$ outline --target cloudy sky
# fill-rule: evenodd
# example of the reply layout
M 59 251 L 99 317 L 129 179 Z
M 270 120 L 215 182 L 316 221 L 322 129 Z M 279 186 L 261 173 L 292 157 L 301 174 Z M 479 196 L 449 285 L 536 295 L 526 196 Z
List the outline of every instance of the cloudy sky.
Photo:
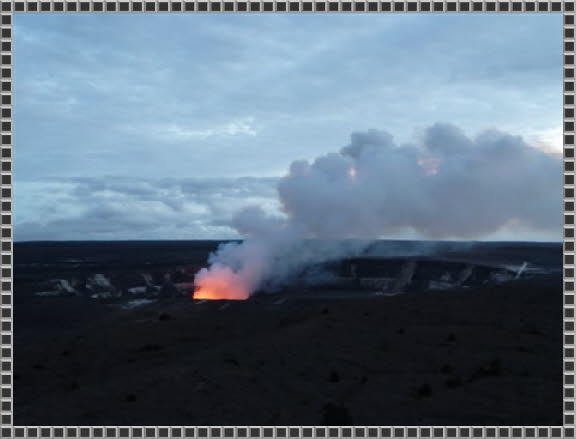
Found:
M 276 183 L 295 159 L 310 159 L 343 148 L 354 131 L 381 129 L 393 134 L 398 143 L 409 141 L 435 122 L 455 124 L 470 135 L 492 128 L 522 136 L 526 142 L 554 154 L 562 151 L 562 35 L 560 14 L 396 14 L 392 15 L 364 14 L 23 14 L 15 16 L 14 47 L 15 239 L 189 239 L 237 237 L 228 224 L 229 217 L 247 204 L 257 204 L 272 212 L 278 209 Z M 550 239 L 550 235 L 532 236 L 528 239 Z

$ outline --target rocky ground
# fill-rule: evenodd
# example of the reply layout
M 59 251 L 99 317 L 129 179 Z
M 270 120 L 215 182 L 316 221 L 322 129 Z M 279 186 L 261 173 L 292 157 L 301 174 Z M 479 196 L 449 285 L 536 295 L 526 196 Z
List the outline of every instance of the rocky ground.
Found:
M 35 321 L 35 329 L 27 331 L 16 323 L 14 388 L 16 425 L 456 425 L 558 425 L 562 423 L 562 375 L 561 282 L 551 278 L 536 285 L 519 283 L 474 291 L 444 291 L 430 294 L 350 301 L 317 301 L 288 302 L 280 306 L 264 303 L 233 303 L 223 309 L 222 303 L 171 302 L 127 311 L 117 310 L 82 318 L 91 304 L 44 302 L 33 311 L 45 319 Z M 24 311 L 16 309 L 16 322 Z
M 167 298 L 131 310 L 97 302 L 85 296 L 40 297 L 29 294 L 24 281 L 16 287 L 14 313 L 14 413 L 16 425 L 562 425 L 562 285 L 559 273 L 497 285 L 352 300 L 311 299 L 282 301 L 266 296 L 243 302 L 200 302 L 185 298 Z

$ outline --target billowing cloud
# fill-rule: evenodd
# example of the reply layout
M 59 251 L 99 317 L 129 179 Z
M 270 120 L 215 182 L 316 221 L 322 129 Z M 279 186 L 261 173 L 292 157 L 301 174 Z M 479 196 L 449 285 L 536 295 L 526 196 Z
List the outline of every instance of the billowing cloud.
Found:
M 469 137 L 458 127 L 448 124 L 437 124 L 425 129 L 417 143 L 397 145 L 388 132 L 373 130 L 352 134 L 350 143 L 339 152 L 321 156 L 312 161 L 293 162 L 288 176 L 281 180 L 279 187 L 281 203 L 293 222 L 302 225 L 315 236 L 340 238 L 364 236 L 369 237 L 393 236 L 399 231 L 410 229 L 425 238 L 477 239 L 508 228 L 532 229 L 549 232 L 560 230 L 562 222 L 561 159 L 531 146 L 520 137 L 495 130 L 483 131 L 475 137 Z
M 505 229 L 523 229 L 552 232 L 559 240 L 562 222 L 561 159 L 529 145 L 521 137 L 489 129 L 471 138 L 455 125 L 438 123 L 426 129 L 416 143 L 397 145 L 388 132 L 373 130 L 352 134 L 350 143 L 338 152 L 325 154 L 312 161 L 301 160 L 293 162 L 287 175 L 279 181 L 278 191 L 285 217 L 269 215 L 257 207 L 248 207 L 239 212 L 231 224 L 247 239 L 241 242 L 222 245 L 210 258 L 210 266 L 201 270 L 196 277 L 197 297 L 246 299 L 260 288 L 280 286 L 309 264 L 354 254 L 367 240 L 342 241 L 346 238 L 366 238 L 397 237 L 399 232 L 412 231 L 419 238 L 483 239 Z

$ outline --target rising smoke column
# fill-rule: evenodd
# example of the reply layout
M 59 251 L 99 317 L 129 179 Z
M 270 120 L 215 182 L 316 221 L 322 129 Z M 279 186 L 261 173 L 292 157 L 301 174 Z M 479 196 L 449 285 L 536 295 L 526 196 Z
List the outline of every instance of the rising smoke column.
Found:
M 472 139 L 457 127 L 449 124 L 436 124 L 428 128 L 413 144 L 397 145 L 389 133 L 378 130 L 353 133 L 349 144 L 336 153 L 330 153 L 316 158 L 313 162 L 295 161 L 277 186 L 283 212 L 276 216 L 270 216 L 257 207 L 246 208 L 235 217 L 231 225 L 247 239 L 239 244 L 227 244 L 211 255 L 209 268 L 201 270 L 195 280 L 196 286 L 206 293 L 214 289 L 239 298 L 245 298 L 264 285 L 280 285 L 305 265 L 357 253 L 362 249 L 357 243 L 337 241 L 346 238 L 370 238 L 390 237 L 399 232 L 411 231 L 426 239 L 477 239 L 505 228 L 551 231 L 560 230 L 562 222 L 561 159 L 530 146 L 520 137 L 494 130 L 484 131 Z M 308 246 L 306 238 L 322 238 L 325 245 Z

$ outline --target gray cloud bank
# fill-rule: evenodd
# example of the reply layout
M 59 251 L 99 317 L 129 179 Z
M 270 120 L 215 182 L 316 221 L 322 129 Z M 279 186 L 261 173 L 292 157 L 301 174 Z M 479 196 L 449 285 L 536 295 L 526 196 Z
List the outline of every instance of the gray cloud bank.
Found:
M 418 125 L 427 126 L 439 120 L 449 120 L 474 131 L 496 122 L 500 128 L 553 141 L 555 148 L 561 152 L 562 108 L 558 103 L 562 92 L 562 44 L 556 31 L 563 21 L 559 14 L 340 14 L 278 15 L 230 14 L 17 14 L 14 19 L 14 43 L 20 54 L 14 67 L 16 95 L 14 136 L 18 150 L 16 178 L 62 177 L 115 175 L 122 176 L 188 177 L 278 176 L 294 158 L 313 158 L 342 145 L 351 131 L 385 126 L 399 139 L 409 141 L 416 108 Z
M 256 203 L 267 209 L 276 209 L 276 178 L 204 178 L 170 179 L 105 177 L 101 178 L 69 178 L 45 179 L 19 182 L 15 189 L 15 239 L 19 241 L 35 240 L 184 239 L 208 239 L 234 238 L 238 235 L 227 225 L 234 214 L 248 203 Z
M 272 236 L 280 228 L 289 227 L 299 237 L 341 238 L 414 237 L 437 239 L 480 239 L 493 236 L 516 239 L 536 232 L 560 237 L 562 217 L 561 158 L 532 147 L 520 137 L 495 130 L 485 131 L 472 138 L 454 125 L 436 124 L 418 133 L 413 143 L 399 145 L 389 133 L 377 129 L 352 133 L 349 144 L 339 151 L 323 155 L 311 161 L 297 160 L 292 163 L 287 174 L 281 178 L 165 178 L 161 179 L 109 177 L 105 178 L 59 178 L 22 181 L 15 186 L 15 240 L 163 239 L 234 238 L 240 236 Z

